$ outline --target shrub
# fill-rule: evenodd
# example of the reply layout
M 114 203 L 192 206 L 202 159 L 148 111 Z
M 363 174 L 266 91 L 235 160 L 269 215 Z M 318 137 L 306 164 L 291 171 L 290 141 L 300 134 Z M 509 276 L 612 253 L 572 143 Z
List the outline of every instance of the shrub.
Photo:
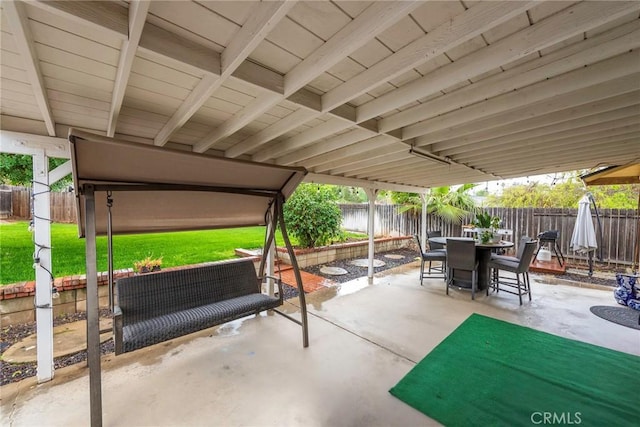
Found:
M 301 246 L 305 248 L 326 245 L 333 239 L 339 237 L 341 233 L 340 229 L 342 217 L 341 211 L 332 192 L 326 186 L 302 183 L 287 201 L 284 206 L 284 218 L 288 229 L 298 240 Z

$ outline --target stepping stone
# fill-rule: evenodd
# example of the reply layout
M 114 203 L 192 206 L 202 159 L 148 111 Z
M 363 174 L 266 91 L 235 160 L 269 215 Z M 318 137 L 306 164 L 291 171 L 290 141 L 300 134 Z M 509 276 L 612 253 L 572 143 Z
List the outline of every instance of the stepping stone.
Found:
M 320 269 L 320 272 L 324 274 L 336 276 L 348 274 L 348 271 L 342 268 L 338 267 L 333 267 L 325 266 Z
M 388 259 L 397 260 L 404 259 L 405 257 L 404 255 L 396 254 L 387 254 L 383 256 Z
M 368 259 L 357 259 L 352 261 L 351 260 L 350 264 L 355 266 L 362 267 L 368 267 L 368 263 L 369 263 Z M 387 264 L 383 261 L 374 258 L 373 262 L 373 266 L 376 267 L 381 267 Z

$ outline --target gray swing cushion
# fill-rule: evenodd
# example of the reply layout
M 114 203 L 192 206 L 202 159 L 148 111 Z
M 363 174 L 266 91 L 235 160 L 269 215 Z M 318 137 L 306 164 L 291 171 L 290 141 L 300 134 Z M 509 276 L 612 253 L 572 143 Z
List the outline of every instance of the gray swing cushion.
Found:
M 114 335 L 117 355 L 175 338 L 281 305 L 282 300 L 261 293 L 261 287 L 252 261 L 247 259 L 239 259 L 214 263 L 200 267 L 140 275 L 118 280 L 116 284 L 118 303 L 114 311 Z

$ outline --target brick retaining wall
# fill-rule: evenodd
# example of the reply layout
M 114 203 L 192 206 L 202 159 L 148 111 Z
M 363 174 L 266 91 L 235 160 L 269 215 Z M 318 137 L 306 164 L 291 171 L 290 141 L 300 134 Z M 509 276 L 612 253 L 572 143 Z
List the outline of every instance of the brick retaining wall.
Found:
M 304 268 L 314 265 L 322 264 L 341 259 L 362 258 L 368 257 L 368 241 L 358 241 L 356 242 L 342 243 L 323 247 L 295 250 L 297 262 L 300 268 Z M 412 237 L 391 237 L 387 238 L 374 239 L 375 253 L 385 252 L 402 248 L 407 247 L 411 241 Z M 279 247 L 278 250 L 279 255 L 285 263 L 291 263 L 286 248 Z
M 35 321 L 34 299 L 35 295 L 35 281 L 28 281 L 5 286 L 0 288 L 0 324 L 5 325 Z M 55 279 L 54 284 L 58 291 L 59 298 L 53 299 L 53 317 L 69 313 L 73 313 L 86 310 L 86 275 L 75 275 Z M 98 282 L 99 302 L 100 306 L 108 307 L 108 274 L 104 272 L 98 274 Z M 114 271 L 114 280 L 135 275 L 132 269 Z

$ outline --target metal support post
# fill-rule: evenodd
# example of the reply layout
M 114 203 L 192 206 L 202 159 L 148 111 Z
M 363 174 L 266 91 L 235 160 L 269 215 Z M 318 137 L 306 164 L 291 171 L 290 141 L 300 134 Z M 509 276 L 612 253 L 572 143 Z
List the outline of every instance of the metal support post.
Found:
M 271 242 L 271 244 L 267 247 L 263 248 L 264 253 L 261 255 L 266 258 L 266 272 L 267 276 L 272 276 L 267 279 L 267 287 L 268 295 L 273 296 L 275 292 L 274 286 L 275 282 L 271 277 L 275 276 L 275 249 L 276 251 L 275 242 L 275 237 Z M 270 222 L 267 225 L 267 233 L 270 233 L 272 228 L 275 234 L 274 224 Z M 282 266 L 278 266 L 279 269 Z
M 90 380 L 90 418 L 92 427 L 102 427 L 101 373 L 99 323 L 99 308 L 97 274 L 96 255 L 95 197 L 93 185 L 86 185 L 82 188 L 85 201 L 85 235 L 86 263 L 87 297 L 86 301 L 87 317 L 87 349 Z

